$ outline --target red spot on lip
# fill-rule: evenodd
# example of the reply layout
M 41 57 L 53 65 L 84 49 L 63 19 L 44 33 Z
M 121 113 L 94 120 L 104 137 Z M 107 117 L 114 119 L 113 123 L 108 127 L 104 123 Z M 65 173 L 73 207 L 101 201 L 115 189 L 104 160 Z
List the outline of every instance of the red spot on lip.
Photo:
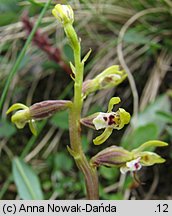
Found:
M 109 117 L 108 125 L 110 125 L 114 124 L 114 117 L 115 116 L 111 115 Z
M 136 171 L 139 167 L 139 163 L 135 163 L 134 165 L 136 169 Z
M 104 120 L 107 121 L 107 117 L 103 117 Z

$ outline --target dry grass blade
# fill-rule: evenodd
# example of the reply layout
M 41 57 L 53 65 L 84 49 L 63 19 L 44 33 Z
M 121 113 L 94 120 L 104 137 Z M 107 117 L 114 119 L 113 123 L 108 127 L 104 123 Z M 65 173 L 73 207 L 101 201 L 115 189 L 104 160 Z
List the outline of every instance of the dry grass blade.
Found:
M 165 76 L 168 71 L 171 64 L 172 58 L 171 54 L 168 54 L 167 51 L 161 51 L 161 52 L 157 58 L 156 64 L 155 64 L 153 69 L 145 86 L 141 99 L 140 106 L 140 110 L 143 110 L 146 106 L 149 103 L 155 100 L 156 97 L 158 93 L 159 88 Z

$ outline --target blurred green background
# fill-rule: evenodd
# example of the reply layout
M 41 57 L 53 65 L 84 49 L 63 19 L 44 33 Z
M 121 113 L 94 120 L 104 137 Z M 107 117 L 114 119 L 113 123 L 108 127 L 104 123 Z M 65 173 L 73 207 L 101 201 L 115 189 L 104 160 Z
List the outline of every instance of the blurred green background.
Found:
M 72 158 L 67 151 L 66 147 L 69 143 L 68 126 L 68 116 L 66 111 L 60 112 L 49 119 L 37 123 L 39 133 L 37 137 L 32 136 L 27 126 L 22 130 L 17 130 L 5 113 L 11 104 L 19 102 L 29 105 L 43 100 L 54 99 L 71 99 L 73 95 L 73 82 L 60 63 L 54 60 L 43 48 L 44 40 L 41 45 L 41 35 L 48 40 L 50 47 L 59 51 L 64 63 L 68 65 L 67 61 L 73 61 L 72 51 L 68 44 L 61 26 L 51 14 L 51 10 L 55 4 L 59 3 L 71 5 L 75 13 L 75 27 L 81 40 L 83 57 L 91 47 L 92 53 L 85 66 L 85 79 L 91 79 L 112 64 L 119 64 L 121 68 L 128 69 L 134 84 L 126 80 L 116 88 L 109 90 L 104 90 L 90 95 L 85 101 L 82 117 L 97 111 L 106 111 L 109 99 L 113 96 L 119 96 L 122 101 L 121 106 L 133 115 L 133 103 L 137 103 L 138 94 L 138 119 L 132 119 L 131 124 L 120 131 L 115 131 L 105 144 L 101 146 L 94 146 L 92 141 L 99 133 L 87 128 L 82 127 L 82 138 L 84 151 L 89 158 L 102 149 L 113 144 L 122 146 L 130 150 L 151 139 L 159 139 L 169 143 L 169 147 L 154 150 L 166 159 L 166 163 L 142 169 L 139 173 L 139 178 L 145 184 L 137 186 L 130 175 L 124 176 L 120 174 L 118 169 L 103 167 L 99 168 L 100 199 L 172 199 L 172 114 L 171 110 L 172 86 L 172 2 L 168 0 L 106 0 L 94 0 L 90 1 L 84 0 L 76 1 L 53 1 L 44 16 L 39 27 L 37 38 L 30 44 L 17 72 L 11 82 L 1 111 L 0 130 L 0 199 L 85 199 L 85 190 L 83 176 L 79 172 Z M 22 17 L 27 18 L 29 22 L 35 23 L 47 0 L 34 1 L 0 0 L 0 92 L 2 93 L 8 77 L 25 43 L 28 36 L 29 27 L 23 24 Z M 122 41 L 122 50 L 117 49 L 118 41 Z M 121 54 L 125 62 L 118 61 Z

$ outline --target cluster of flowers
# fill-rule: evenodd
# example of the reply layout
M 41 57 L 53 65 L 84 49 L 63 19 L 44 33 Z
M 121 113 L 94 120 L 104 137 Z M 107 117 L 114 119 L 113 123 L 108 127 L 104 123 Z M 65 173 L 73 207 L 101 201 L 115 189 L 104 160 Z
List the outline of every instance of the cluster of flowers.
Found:
M 167 146 L 167 143 L 155 140 L 142 144 L 139 148 L 129 151 L 128 151 L 121 147 L 113 145 L 101 151 L 90 160 L 91 166 L 96 167 L 103 165 L 112 167 L 114 166 L 120 168 L 121 173 L 125 173 L 129 171 L 134 172 L 140 170 L 142 166 L 149 166 L 153 165 L 157 163 L 162 163 L 166 161 L 162 157 L 155 153 L 147 150 L 151 147 L 158 147 Z M 31 132 L 36 135 L 35 121 L 45 118 L 49 117 L 55 113 L 62 110 L 71 108 L 72 101 L 62 100 L 49 100 L 38 103 L 31 105 L 33 106 L 28 107 L 20 103 L 17 103 L 13 105 L 8 109 L 7 114 L 11 113 L 9 112 L 17 111 L 12 115 L 11 120 L 18 128 L 23 128 L 28 122 Z M 130 120 L 130 114 L 122 108 L 120 108 L 116 111 L 113 111 L 114 105 L 121 103 L 119 97 L 114 97 L 110 99 L 107 112 L 98 112 L 86 117 L 82 118 L 80 122 L 81 124 L 96 130 L 104 129 L 104 132 L 93 140 L 95 145 L 99 145 L 105 142 L 109 137 L 114 129 L 121 130 Z M 104 89 L 111 88 L 120 84 L 127 76 L 125 72 L 119 69 L 119 65 L 113 65 L 105 70 L 94 78 L 89 80 L 87 80 L 83 83 L 82 94 L 84 100 L 89 94 L 98 90 Z M 63 25 L 67 35 L 70 35 L 70 30 L 67 28 L 68 24 L 72 24 L 74 20 L 74 14 L 72 8 L 68 5 L 63 5 L 57 4 L 52 12 L 53 14 Z M 74 66 L 71 63 L 71 68 L 74 73 L 76 73 Z M 90 53 L 90 51 L 86 56 L 83 61 L 87 59 Z M 71 46 L 75 44 L 71 39 Z

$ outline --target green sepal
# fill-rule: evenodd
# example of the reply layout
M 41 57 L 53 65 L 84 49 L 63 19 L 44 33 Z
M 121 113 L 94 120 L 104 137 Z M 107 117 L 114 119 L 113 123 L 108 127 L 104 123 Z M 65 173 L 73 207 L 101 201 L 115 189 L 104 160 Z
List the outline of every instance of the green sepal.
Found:
M 108 147 L 104 149 L 91 158 L 90 162 L 92 165 L 97 167 L 102 165 L 110 167 L 119 167 L 124 166 L 126 162 L 132 160 L 133 158 L 133 154 L 127 150 L 121 147 L 113 145 L 113 146 Z
M 99 145 L 103 143 L 108 139 L 111 134 L 113 130 L 113 128 L 106 128 L 102 134 L 94 139 L 93 142 L 95 145 Z
M 164 161 L 166 160 L 157 154 L 153 152 L 149 152 L 145 151 L 146 152 L 140 152 L 136 155 L 139 157 L 141 157 L 141 160 L 140 161 L 143 166 L 151 166 L 155 164 L 162 163 L 166 162 Z
M 125 124 L 128 124 L 130 120 L 130 114 L 123 109 L 124 108 L 119 108 L 118 115 L 119 113 L 120 119 L 120 123 L 118 128 L 115 128 L 119 130 L 123 128 Z
M 11 119 L 12 123 L 14 123 L 18 129 L 20 129 L 25 128 L 23 127 L 27 124 L 26 123 L 25 121 L 14 121 L 13 119 L 13 115 Z
M 10 114 L 9 113 L 15 110 L 21 109 L 25 110 L 23 109 L 28 109 L 28 107 L 23 104 L 20 103 L 16 103 L 12 105 L 6 112 L 6 114 Z
M 29 127 L 33 135 L 37 136 L 37 133 L 35 121 L 31 120 L 29 122 Z
M 113 106 L 119 103 L 120 103 L 121 99 L 118 97 L 112 97 L 109 102 L 108 107 L 108 111 L 106 112 L 111 112 L 113 108 Z
M 168 146 L 168 143 L 162 141 L 156 140 L 150 140 L 152 141 L 148 141 L 144 143 L 139 147 L 133 150 L 134 153 L 139 152 L 141 152 L 151 147 L 161 147 Z

